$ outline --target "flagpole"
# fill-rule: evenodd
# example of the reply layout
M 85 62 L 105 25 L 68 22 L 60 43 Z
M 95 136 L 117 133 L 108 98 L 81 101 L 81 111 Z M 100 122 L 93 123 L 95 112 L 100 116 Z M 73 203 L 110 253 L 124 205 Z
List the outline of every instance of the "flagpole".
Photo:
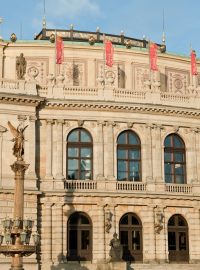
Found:
M 103 34 L 103 70 L 104 84 L 105 82 L 105 65 L 106 67 L 105 58 L 105 34 Z
M 151 42 L 149 38 L 149 75 L 150 87 L 151 87 L 152 78 L 151 80 L 152 75 L 151 77 L 152 74 L 151 73 L 151 63 L 150 54 L 150 50 Z
M 55 28 L 55 45 L 54 58 L 54 76 L 56 80 L 56 74 L 57 76 L 56 71 L 56 53 L 57 39 L 57 32 Z

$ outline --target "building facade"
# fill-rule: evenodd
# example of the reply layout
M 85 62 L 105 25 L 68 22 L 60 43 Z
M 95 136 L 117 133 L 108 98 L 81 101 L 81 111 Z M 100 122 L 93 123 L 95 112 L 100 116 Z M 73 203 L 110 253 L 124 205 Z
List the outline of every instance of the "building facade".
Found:
M 24 259 L 25 268 L 37 270 L 82 269 L 94 270 L 110 269 L 109 258 L 110 242 L 116 232 L 123 247 L 123 261 L 127 263 L 129 269 L 171 269 L 173 263 L 173 269 L 199 269 L 200 265 L 200 101 L 200 77 L 190 75 L 190 58 L 179 55 L 168 54 L 159 44 L 158 63 L 159 71 L 150 71 L 148 45 L 146 41 L 111 35 L 107 36 L 114 42 L 114 65 L 110 68 L 105 66 L 104 59 L 103 35 L 99 32 L 93 33 L 73 31 L 59 31 L 64 38 L 64 62 L 55 66 L 55 51 L 54 34 L 53 30 L 44 30 L 32 41 L 0 41 L 0 210 L 0 218 L 12 217 L 14 178 L 10 166 L 14 160 L 12 153 L 13 141 L 6 122 L 10 121 L 15 126 L 28 126 L 25 131 L 25 161 L 30 164 L 25 177 L 25 216 L 33 219 L 41 237 L 40 245 L 36 254 Z M 25 75 L 19 78 L 17 61 L 23 52 Z M 0 255 L 1 269 L 7 269 L 11 260 Z

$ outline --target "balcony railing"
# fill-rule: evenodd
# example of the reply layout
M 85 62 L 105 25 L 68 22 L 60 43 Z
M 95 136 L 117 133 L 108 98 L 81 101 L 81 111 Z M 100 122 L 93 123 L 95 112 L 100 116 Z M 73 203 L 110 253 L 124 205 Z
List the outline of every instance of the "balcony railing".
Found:
M 136 182 L 138 183 L 132 182 L 117 182 L 116 185 L 116 190 L 127 191 L 139 191 L 137 192 L 142 191 L 142 192 L 146 191 L 146 184 L 141 182 L 142 183 Z
M 165 191 L 171 193 L 178 193 L 191 194 L 192 192 L 192 185 L 186 184 L 166 184 L 165 187 Z

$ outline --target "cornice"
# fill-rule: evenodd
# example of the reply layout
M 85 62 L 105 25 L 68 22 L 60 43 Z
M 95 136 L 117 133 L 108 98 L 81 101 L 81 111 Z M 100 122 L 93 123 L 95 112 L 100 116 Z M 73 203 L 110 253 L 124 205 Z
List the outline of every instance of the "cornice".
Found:
M 16 105 L 20 105 L 31 106 L 37 107 L 39 104 L 43 103 L 45 99 L 38 96 L 29 95 L 13 94 L 4 93 L 0 93 L 0 102 L 6 104 L 12 104 L 12 103 Z
M 199 118 L 200 114 L 200 110 L 196 109 L 183 108 L 183 107 L 176 108 L 171 106 L 161 105 L 139 104 L 123 104 L 115 102 L 116 103 L 109 103 L 91 102 L 87 101 L 87 103 L 85 102 L 77 102 L 73 101 L 63 102 L 55 101 L 51 100 L 53 101 L 47 101 L 45 105 L 46 110 L 47 109 L 52 109 L 67 110 L 65 109 L 72 110 L 97 111 L 120 112 L 129 112 L 149 114 L 163 114 L 167 116 L 176 116 L 180 117 L 185 116 L 195 118 Z

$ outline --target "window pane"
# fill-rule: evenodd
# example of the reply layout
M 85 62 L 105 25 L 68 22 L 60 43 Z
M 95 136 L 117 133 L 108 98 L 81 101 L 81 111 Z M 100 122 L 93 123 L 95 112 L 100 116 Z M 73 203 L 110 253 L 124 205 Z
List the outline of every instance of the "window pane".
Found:
M 80 179 L 82 180 L 91 179 L 91 171 L 81 171 L 81 175 Z
M 129 158 L 132 159 L 140 159 L 140 151 L 138 150 L 129 150 Z
M 122 150 L 118 149 L 117 154 L 118 152 L 118 158 L 122 158 L 126 159 L 127 157 L 127 155 L 128 151 L 126 150 Z
M 165 182 L 168 183 L 172 183 L 172 175 L 170 174 L 165 174 Z
M 126 144 L 126 138 L 125 133 L 121 133 L 123 134 L 119 135 L 117 143 L 120 144 Z
M 165 162 L 170 161 L 172 161 L 173 155 L 172 153 L 166 152 L 164 154 L 164 158 Z
M 168 232 L 168 244 L 169 250 L 176 250 L 176 237 L 175 232 Z
M 164 145 L 166 147 L 172 147 L 171 138 L 171 136 L 167 136 L 165 140 Z
M 182 153 L 174 153 L 174 158 L 175 162 L 184 162 L 184 154 Z
M 81 157 L 91 157 L 91 148 L 81 148 Z
M 124 216 L 126 217 L 123 217 L 120 223 L 121 224 L 128 225 L 128 215 Z
M 179 216 L 178 219 L 178 226 L 187 226 L 185 223 L 184 219 Z
M 118 171 L 126 171 L 127 169 L 127 162 L 125 161 L 119 161 L 118 159 Z
M 87 217 L 82 215 L 81 216 L 81 220 L 80 218 L 81 224 L 89 224 L 89 221 Z
M 128 135 L 129 140 L 129 144 L 132 144 L 136 145 L 140 144 L 138 138 L 135 134 L 129 132 Z
M 78 148 L 72 147 L 74 148 L 70 147 L 68 149 L 68 157 L 78 157 Z
M 176 135 L 174 137 L 174 147 L 179 148 L 184 148 L 184 145 L 181 139 Z
M 182 175 L 175 175 L 175 183 L 180 184 L 184 184 L 185 180 L 184 182 L 184 176 Z
M 130 162 L 130 175 L 129 173 L 130 177 L 130 180 L 137 181 L 141 180 L 140 179 L 140 173 L 139 166 L 139 162 Z
M 77 180 L 78 178 L 78 171 L 68 170 L 68 179 L 71 180 Z
M 133 215 L 132 217 L 132 225 L 139 225 L 139 223 L 137 219 L 137 217 L 136 219 Z
M 76 159 L 68 159 L 68 170 L 77 170 L 78 168 L 78 160 Z
M 127 172 L 118 171 L 118 175 L 117 179 L 122 181 L 123 180 L 127 180 Z
M 186 233 L 185 232 L 181 232 L 179 235 L 179 250 L 186 250 Z
M 138 172 L 130 172 L 129 175 L 129 180 L 132 181 L 140 181 L 140 173 Z
M 165 174 L 172 174 L 172 167 L 171 163 L 165 163 Z
M 91 168 L 91 160 L 89 159 L 81 159 L 81 170 L 90 170 Z
M 81 140 L 80 138 L 81 142 L 91 142 L 91 139 L 88 133 L 85 132 L 87 131 L 81 130 Z
M 128 247 L 128 231 L 120 231 L 120 240 L 121 244 L 125 247 Z
M 179 164 L 175 164 L 175 174 L 183 174 L 184 172 L 184 170 L 183 165 Z
M 174 216 L 170 218 L 168 222 L 168 226 L 175 226 L 175 217 Z
M 87 230 L 82 230 L 81 233 L 81 249 L 84 250 L 88 250 L 89 248 L 89 231 Z
M 74 130 L 76 131 L 71 132 L 68 138 L 68 141 L 71 142 L 78 142 L 78 130 Z
M 140 231 L 134 231 L 136 230 L 132 231 L 132 250 L 140 250 Z

